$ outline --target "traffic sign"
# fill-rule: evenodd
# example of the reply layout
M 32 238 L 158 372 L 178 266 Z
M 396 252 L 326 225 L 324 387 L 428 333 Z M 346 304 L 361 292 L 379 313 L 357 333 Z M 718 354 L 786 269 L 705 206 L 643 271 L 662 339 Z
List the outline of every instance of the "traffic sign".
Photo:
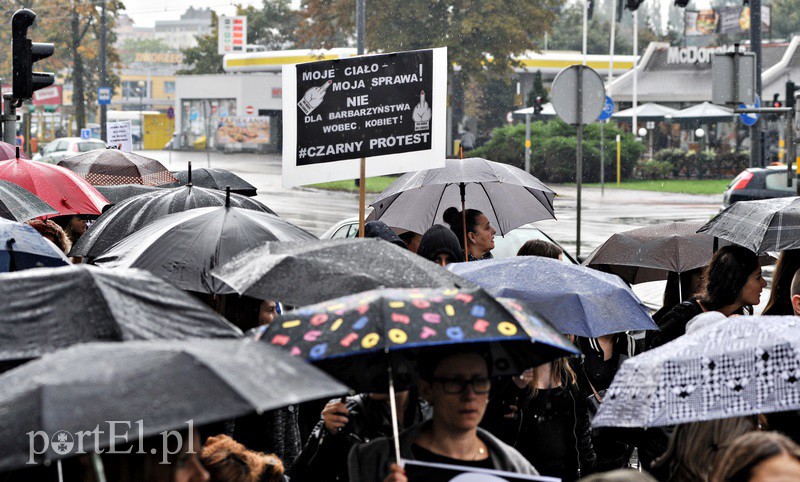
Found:
M 99 87 L 97 97 L 98 105 L 110 105 L 112 95 L 112 91 L 110 87 Z
M 81 139 L 87 140 L 91 139 L 91 129 L 89 128 L 82 128 L 81 131 Z
M 603 109 L 605 102 L 605 93 L 603 81 L 593 69 L 580 65 L 573 65 L 562 70 L 555 78 L 552 85 L 552 102 L 557 115 L 566 123 L 572 125 L 584 125 L 589 124 L 597 120 Z
M 175 112 L 173 107 L 169 107 L 167 110 L 167 115 L 168 119 L 172 120 L 175 116 Z
M 756 124 L 760 115 L 756 113 L 741 113 L 740 118 L 741 122 L 746 126 L 752 126 Z M 755 105 L 750 106 L 743 104 L 739 104 L 739 108 L 751 108 L 749 107 L 760 108 L 760 100 L 757 94 L 755 97 Z
M 612 99 L 609 96 L 605 96 L 605 101 L 602 112 L 600 114 L 598 120 L 604 121 L 604 120 L 608 119 L 612 116 L 614 109 L 615 105 Z
M 255 111 L 253 106 L 251 105 L 247 105 L 245 111 L 247 115 L 253 115 Z

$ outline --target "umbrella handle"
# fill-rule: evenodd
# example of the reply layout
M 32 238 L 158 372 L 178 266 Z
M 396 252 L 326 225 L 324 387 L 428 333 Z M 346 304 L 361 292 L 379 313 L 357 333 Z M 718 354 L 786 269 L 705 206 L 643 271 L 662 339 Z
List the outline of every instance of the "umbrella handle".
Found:
M 187 183 L 187 186 L 192 186 L 192 166 L 191 161 L 188 161 Z
M 399 434 L 397 408 L 395 397 L 395 389 L 393 381 L 393 375 L 391 359 L 388 364 L 389 395 L 391 414 L 392 422 L 393 438 L 396 464 L 400 465 L 401 461 L 399 441 Z
M 463 183 L 459 183 L 460 198 L 461 200 L 462 222 L 464 246 L 464 250 L 465 262 L 469 261 L 468 243 L 467 234 L 466 221 L 465 198 L 465 192 L 466 184 L 462 182 Z

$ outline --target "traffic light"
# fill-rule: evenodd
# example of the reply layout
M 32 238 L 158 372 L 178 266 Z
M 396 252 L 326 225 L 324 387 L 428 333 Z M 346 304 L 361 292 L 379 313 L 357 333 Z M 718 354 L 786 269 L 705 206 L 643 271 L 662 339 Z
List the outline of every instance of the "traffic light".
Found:
M 675 6 L 682 8 L 685 8 L 688 4 L 690 0 L 675 0 Z
M 592 21 L 594 9 L 594 0 L 587 0 L 588 5 L 587 6 L 587 19 Z
M 786 94 L 786 107 L 795 108 L 796 103 L 795 92 L 799 89 L 794 82 L 790 80 L 786 82 L 785 86 Z
M 636 11 L 643 2 L 645 0 L 624 0 L 626 1 L 625 6 L 626 9 L 632 11 Z
M 782 103 L 779 99 L 779 94 L 777 93 L 776 92 L 773 96 L 773 98 L 772 107 L 777 108 L 778 108 L 782 107 Z
M 539 116 L 540 116 L 543 109 L 543 100 L 541 96 L 537 96 L 534 100 L 533 108 L 534 112 L 534 115 Z
M 55 80 L 54 73 L 32 72 L 33 63 L 54 55 L 54 45 L 50 43 L 35 43 L 27 38 L 27 31 L 36 19 L 36 14 L 28 9 L 20 9 L 12 16 L 12 52 L 13 76 L 12 86 L 14 99 L 19 105 L 23 101 L 31 98 L 34 91 L 47 87 L 53 84 Z

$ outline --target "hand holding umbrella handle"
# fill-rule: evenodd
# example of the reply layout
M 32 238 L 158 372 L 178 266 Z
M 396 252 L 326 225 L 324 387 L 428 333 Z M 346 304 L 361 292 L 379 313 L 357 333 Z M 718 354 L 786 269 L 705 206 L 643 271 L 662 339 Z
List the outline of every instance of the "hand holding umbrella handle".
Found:
M 322 420 L 327 430 L 332 434 L 339 433 L 346 426 L 349 421 L 349 412 L 345 404 L 346 398 L 343 396 L 341 400 L 333 400 L 327 403 L 322 412 Z

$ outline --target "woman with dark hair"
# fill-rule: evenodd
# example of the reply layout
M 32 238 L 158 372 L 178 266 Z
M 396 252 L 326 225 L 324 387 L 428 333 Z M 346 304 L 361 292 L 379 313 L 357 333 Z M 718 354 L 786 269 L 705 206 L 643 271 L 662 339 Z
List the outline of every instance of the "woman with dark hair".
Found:
M 466 209 L 465 217 L 456 207 L 449 207 L 443 214 L 443 218 L 450 228 L 456 235 L 462 248 L 468 255 L 468 260 L 473 261 L 481 259 L 491 258 L 491 250 L 494 249 L 494 237 L 496 230 L 492 227 L 488 217 L 478 210 L 472 209 Z M 466 228 L 467 246 L 464 246 L 464 216 L 466 219 Z
M 101 456 L 105 480 L 120 482 L 208 482 L 210 477 L 197 456 L 201 446 L 199 435 L 196 430 L 192 432 L 183 431 L 149 437 L 143 440 L 131 443 L 129 448 L 120 449 L 113 452 L 105 452 Z
M 518 438 L 515 447 L 544 475 L 557 477 L 565 481 L 573 481 L 592 471 L 596 458 L 591 438 L 591 430 L 586 397 L 582 395 L 578 388 L 576 375 L 565 357 L 527 371 L 519 378 L 527 384 L 529 399 L 520 404 L 521 420 Z
M 441 225 L 434 225 L 424 233 L 419 243 L 417 254 L 425 258 L 438 264 L 443 267 L 451 263 L 464 261 L 464 255 L 459 242 L 458 238 L 451 229 Z
M 657 324 L 665 314 L 683 301 L 687 301 L 701 293 L 703 282 L 703 274 L 704 268 L 702 267 L 680 273 L 674 272 L 669 272 L 664 292 L 662 308 L 653 315 L 653 319 Z
M 710 482 L 771 482 L 794 481 L 800 480 L 800 447 L 785 436 L 774 432 L 751 432 L 737 438 L 729 445 L 715 467 L 710 477 Z
M 439 349 L 427 355 L 421 355 L 419 388 L 421 396 L 429 402 L 433 411 L 432 419 L 412 427 L 399 435 L 400 457 L 409 460 L 500 470 L 524 474 L 537 475 L 536 471 L 521 454 L 478 426 L 485 412 L 491 387 L 489 364 L 484 356 L 468 348 Z M 407 482 L 404 471 L 396 462 L 391 438 L 382 438 L 366 444 L 354 447 L 349 455 L 350 482 L 366 481 Z
M 562 249 L 553 243 L 547 241 L 536 239 L 532 239 L 525 242 L 519 249 L 516 256 L 537 256 L 550 258 L 554 259 L 563 260 L 563 253 Z
M 687 323 L 698 314 L 708 311 L 717 311 L 726 316 L 741 312 L 746 307 L 756 305 L 760 302 L 760 295 L 766 285 L 757 255 L 748 249 L 738 246 L 731 245 L 718 249 L 704 273 L 703 289 L 701 295 L 678 305 L 664 315 L 659 325 L 660 332 L 648 332 L 647 344 L 649 348 L 658 347 L 685 334 Z
M 800 267 L 800 249 L 782 251 L 776 264 L 772 279 L 771 293 L 767 304 L 762 313 L 764 315 L 787 316 L 794 315 L 790 294 L 792 281 L 794 275 Z

